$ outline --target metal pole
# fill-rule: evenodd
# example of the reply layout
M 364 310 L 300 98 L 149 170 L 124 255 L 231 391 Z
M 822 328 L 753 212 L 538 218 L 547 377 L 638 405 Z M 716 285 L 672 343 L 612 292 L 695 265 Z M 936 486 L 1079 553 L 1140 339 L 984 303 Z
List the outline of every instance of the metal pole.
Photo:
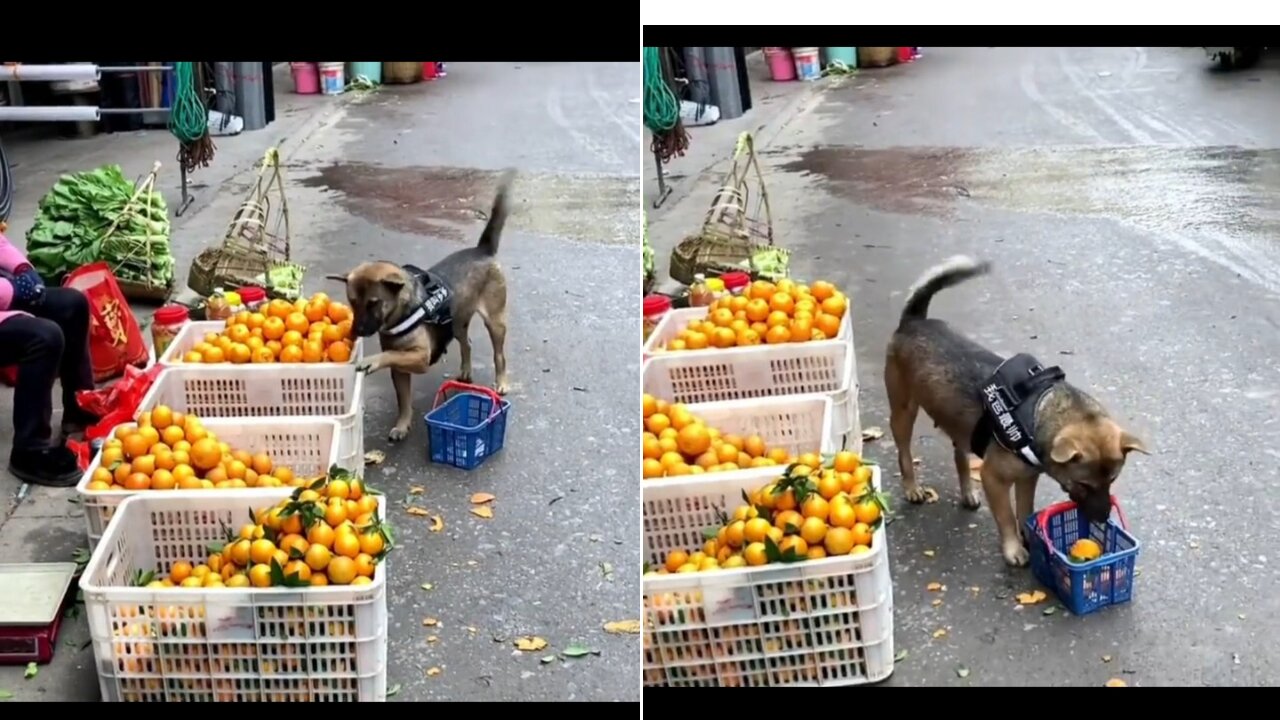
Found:
M 100 73 L 97 65 L 87 64 L 42 65 L 13 64 L 0 64 L 0 80 L 41 82 L 46 81 L 96 81 L 100 79 Z
M 659 191 L 658 196 L 653 203 L 653 208 L 657 210 L 672 192 L 672 188 L 666 185 L 665 181 L 662 161 L 659 153 L 656 149 L 653 154 L 656 163 L 658 187 Z

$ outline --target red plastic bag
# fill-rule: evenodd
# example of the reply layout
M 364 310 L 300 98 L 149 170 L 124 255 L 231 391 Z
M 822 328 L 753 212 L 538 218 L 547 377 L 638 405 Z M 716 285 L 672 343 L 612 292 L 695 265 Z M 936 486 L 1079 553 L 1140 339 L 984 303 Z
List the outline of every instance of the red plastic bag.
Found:
M 149 358 L 149 353 L 139 326 L 112 272 L 106 263 L 94 263 L 74 270 L 64 281 L 63 286 L 81 290 L 90 302 L 90 330 L 89 347 L 95 382 L 101 382 L 121 375 L 126 367 L 145 365 Z
M 136 420 L 138 407 L 163 369 L 161 365 L 153 365 L 144 371 L 132 366 L 127 366 L 121 379 L 107 387 L 94 390 L 84 390 L 77 392 L 77 401 L 83 409 L 101 418 L 99 422 L 85 431 L 85 442 L 69 441 L 66 446 L 78 455 L 81 469 L 87 469 L 92 453 L 91 444 L 94 440 L 107 437 L 116 426 Z

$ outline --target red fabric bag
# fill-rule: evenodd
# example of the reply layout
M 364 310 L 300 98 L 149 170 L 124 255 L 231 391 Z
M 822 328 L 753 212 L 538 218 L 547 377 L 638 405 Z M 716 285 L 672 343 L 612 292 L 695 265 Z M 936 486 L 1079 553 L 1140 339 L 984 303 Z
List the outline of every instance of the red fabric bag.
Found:
M 95 383 L 120 376 L 128 366 L 144 366 L 149 359 L 149 352 L 138 324 L 109 266 L 101 262 L 84 266 L 73 271 L 64 282 L 62 286 L 82 291 L 90 302 L 90 334 L 89 345 Z

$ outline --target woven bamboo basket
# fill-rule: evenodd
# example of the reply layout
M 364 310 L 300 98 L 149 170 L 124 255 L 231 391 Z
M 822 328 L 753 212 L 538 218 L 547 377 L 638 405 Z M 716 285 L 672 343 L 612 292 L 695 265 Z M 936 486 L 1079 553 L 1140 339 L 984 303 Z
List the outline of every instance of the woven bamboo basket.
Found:
M 255 185 L 227 228 L 221 246 L 202 251 L 192 263 L 188 277 L 189 288 L 202 296 L 208 296 L 218 288 L 234 288 L 264 282 L 268 273 L 278 265 L 288 264 L 290 256 L 290 236 L 289 215 L 278 148 L 272 147 L 264 156 Z
M 896 47 L 857 47 L 858 66 L 862 68 L 871 67 L 885 67 L 896 64 L 898 55 Z
M 421 81 L 422 77 L 422 62 L 384 62 L 382 66 L 382 79 L 384 84 L 409 84 Z
M 773 230 L 768 195 L 754 150 L 754 140 L 750 133 L 744 132 L 738 137 L 733 164 L 709 209 L 700 232 L 681 241 L 672 252 L 670 260 L 670 276 L 685 285 L 692 284 L 697 273 L 709 276 L 747 269 L 746 264 L 757 250 L 773 246 Z

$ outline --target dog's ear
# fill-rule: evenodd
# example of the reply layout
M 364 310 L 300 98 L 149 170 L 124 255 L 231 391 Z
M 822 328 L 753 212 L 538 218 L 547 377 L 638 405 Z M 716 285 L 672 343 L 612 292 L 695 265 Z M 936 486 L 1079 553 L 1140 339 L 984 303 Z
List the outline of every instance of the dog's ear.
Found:
M 1050 457 L 1053 462 L 1059 464 L 1066 464 L 1079 459 L 1082 455 L 1077 439 L 1066 433 L 1060 433 L 1055 439 L 1050 450 Z
M 1126 431 L 1122 431 L 1120 437 L 1120 447 L 1122 451 L 1126 456 L 1131 452 L 1138 452 L 1145 455 L 1151 455 L 1145 444 L 1141 439 Z
M 349 281 L 346 275 L 330 274 L 331 275 L 326 275 L 326 279 L 333 280 L 345 284 Z
M 381 282 L 388 291 L 393 295 L 397 295 L 404 289 L 406 284 L 404 279 L 402 277 L 394 276 L 390 276 L 382 279 Z

